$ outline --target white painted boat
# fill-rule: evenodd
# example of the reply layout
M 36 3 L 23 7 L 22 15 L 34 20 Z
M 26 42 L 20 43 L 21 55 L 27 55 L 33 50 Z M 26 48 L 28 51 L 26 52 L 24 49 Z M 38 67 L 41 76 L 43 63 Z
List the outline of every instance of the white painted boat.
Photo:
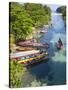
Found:
M 23 57 L 27 55 L 35 54 L 40 52 L 40 50 L 32 50 L 30 51 L 26 51 L 13 53 L 10 54 L 10 58 L 16 58 Z

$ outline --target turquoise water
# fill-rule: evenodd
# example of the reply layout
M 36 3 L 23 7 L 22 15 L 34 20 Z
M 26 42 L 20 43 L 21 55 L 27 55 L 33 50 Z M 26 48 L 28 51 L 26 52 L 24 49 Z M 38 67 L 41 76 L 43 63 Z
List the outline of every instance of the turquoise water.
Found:
M 31 86 L 29 85 L 33 86 L 31 85 L 38 86 L 53 85 L 61 85 L 66 83 L 66 34 L 64 24 L 62 17 L 62 16 L 57 14 L 57 15 L 52 14 L 52 18 L 51 20 L 52 26 L 49 27 L 47 33 L 46 33 L 40 38 L 40 42 L 43 43 L 47 42 L 47 44 L 48 42 L 50 46 L 48 50 L 49 56 L 50 57 L 49 61 L 45 63 L 41 63 L 37 65 L 33 66 L 30 68 L 28 70 L 24 76 L 23 75 L 24 87 L 25 85 L 27 86 Z M 59 50 L 58 51 L 55 45 L 55 44 L 58 40 L 60 37 L 63 43 L 63 49 Z

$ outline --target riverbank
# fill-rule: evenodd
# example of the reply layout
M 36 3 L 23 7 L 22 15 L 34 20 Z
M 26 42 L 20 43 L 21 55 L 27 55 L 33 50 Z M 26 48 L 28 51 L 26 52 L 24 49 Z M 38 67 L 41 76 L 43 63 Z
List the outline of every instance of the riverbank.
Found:
M 18 3 L 11 3 L 11 14 L 13 19 L 9 22 L 11 22 L 12 29 L 10 34 L 13 34 L 14 36 L 11 35 L 10 46 L 10 50 L 11 48 L 10 54 L 12 51 L 14 55 L 16 51 L 17 52 L 21 52 L 16 54 L 17 57 L 23 54 L 22 53 L 22 51 L 24 55 L 24 51 L 28 51 L 28 53 L 25 52 L 27 54 L 31 51 L 33 53 L 35 52 L 30 50 L 35 49 L 37 50 L 41 48 L 38 45 L 38 48 L 24 47 L 27 45 L 22 46 L 22 47 L 17 45 L 16 42 L 19 40 L 23 40 L 22 43 L 26 43 L 25 39 L 26 40 L 27 39 L 27 41 L 30 45 L 30 40 L 29 42 L 28 38 L 30 38 L 32 42 L 33 39 L 36 43 L 41 43 L 42 45 L 46 43 L 50 44 L 49 45 L 49 47 L 45 52 L 47 51 L 48 53 L 49 60 L 46 62 L 42 62 L 42 58 L 41 57 L 41 62 L 37 64 L 32 65 L 28 67 L 25 67 L 26 71 L 21 74 L 22 71 L 19 73 L 19 70 L 25 70 L 24 69 L 22 64 L 22 69 L 18 67 L 20 66 L 21 68 L 21 64 L 16 62 L 12 59 L 8 62 L 12 61 L 12 65 L 10 69 L 12 70 L 11 75 L 12 73 L 12 77 L 9 78 L 11 78 L 13 82 L 11 82 L 13 87 L 22 87 L 45 86 L 58 85 L 62 85 L 66 84 L 66 34 L 65 29 L 64 22 L 61 16 L 56 11 L 52 16 L 50 10 L 50 8 L 49 10 L 45 4 L 43 8 L 41 4 L 26 3 L 22 5 L 24 5 L 22 8 L 21 5 Z M 63 44 L 63 48 L 59 50 L 57 49 L 56 44 L 58 41 L 60 37 Z M 48 27 L 49 20 L 51 23 L 51 28 L 49 25 Z M 23 61 L 23 58 L 19 59 L 17 60 L 22 61 Z M 28 57 L 24 59 L 27 61 L 29 57 Z M 32 60 L 32 56 L 31 54 L 30 60 Z M 40 33 L 44 33 L 43 34 L 41 37 Z M 19 75 L 21 76 L 19 78 L 18 74 Z M 37 57 L 39 56 L 37 53 Z M 15 18 L 15 19 L 13 18 L 14 16 Z M 34 38 L 37 39 L 35 40 L 34 39 Z M 43 49 L 44 50 L 45 46 Z M 35 58 L 36 60 L 36 55 Z M 20 82 L 18 81 L 21 80 Z M 13 13 L 14 12 L 16 13 Z M 48 26 L 45 26 L 46 25 Z

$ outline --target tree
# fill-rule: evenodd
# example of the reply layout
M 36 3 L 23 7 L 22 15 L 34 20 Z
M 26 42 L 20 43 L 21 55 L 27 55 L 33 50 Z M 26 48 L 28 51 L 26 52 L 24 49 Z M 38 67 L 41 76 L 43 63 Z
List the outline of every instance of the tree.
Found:
M 9 63 L 10 67 L 9 68 L 9 86 L 12 87 L 21 87 L 22 83 L 21 78 L 23 74 L 24 76 L 24 74 L 26 70 L 23 66 L 24 65 L 20 64 L 15 60 L 10 60 Z
M 65 23 L 66 23 L 66 6 L 63 6 L 59 7 L 56 11 L 60 13 L 62 13 L 63 18 L 64 22 Z M 66 25 L 67 24 L 65 24 L 65 25 Z
M 13 33 L 15 37 L 16 41 L 19 40 L 24 39 L 24 40 L 31 35 L 32 35 L 33 32 L 32 27 L 40 27 L 44 25 L 44 24 L 48 24 L 48 23 L 50 19 L 50 14 L 51 12 L 49 8 L 49 7 L 41 5 L 43 4 L 38 4 L 28 3 L 20 4 L 15 2 L 11 2 L 9 5 L 9 11 L 10 25 L 10 33 Z
M 32 28 L 33 24 L 32 26 L 33 23 L 31 19 L 30 20 L 29 16 L 23 8 L 23 6 L 18 3 L 12 2 L 14 3 L 10 3 L 9 8 L 10 6 L 10 15 L 9 13 L 10 17 L 9 15 L 10 19 L 10 32 L 12 32 L 15 36 L 15 38 L 16 40 L 21 39 L 26 39 L 27 36 L 32 33 Z
M 50 19 L 50 15 L 51 11 L 49 8 L 50 7 L 44 6 L 41 4 L 37 4 L 29 3 L 25 3 L 24 5 L 25 9 L 28 13 L 30 17 L 33 21 L 34 24 L 33 24 L 35 27 L 42 26 L 45 24 L 49 24 L 48 23 Z

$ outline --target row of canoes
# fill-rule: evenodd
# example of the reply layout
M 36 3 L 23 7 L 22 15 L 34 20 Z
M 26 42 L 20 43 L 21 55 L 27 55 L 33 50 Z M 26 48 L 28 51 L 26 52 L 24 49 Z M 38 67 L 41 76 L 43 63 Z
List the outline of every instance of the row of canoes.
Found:
M 47 60 L 49 57 L 48 58 L 48 54 L 45 50 L 45 52 L 41 52 L 40 50 L 36 50 L 35 48 L 28 48 L 24 47 L 26 48 L 17 48 L 17 51 L 19 51 L 15 53 L 11 53 L 10 57 L 11 59 L 15 59 L 19 62 L 17 63 L 21 63 L 25 65 L 29 65 L 34 63 L 39 62 L 43 60 Z M 61 49 L 63 47 L 63 43 L 62 43 L 61 39 L 59 39 L 56 45 L 57 49 Z M 46 42 L 46 44 L 43 45 L 49 47 L 49 46 Z M 35 44 L 36 44 L 36 43 L 35 42 Z
M 45 47 L 47 50 L 49 48 L 49 44 L 47 43 L 44 44 L 40 43 L 32 42 L 31 40 L 27 40 L 25 41 L 21 41 L 17 43 L 19 46 L 23 46 L 30 47 L 30 48 L 24 48 L 26 49 L 20 48 L 16 50 L 21 51 L 25 51 L 30 50 L 34 50 L 34 46 L 35 47 Z M 57 49 L 61 49 L 63 46 L 63 44 L 60 38 L 59 38 L 58 42 L 56 44 Z M 31 48 L 32 46 L 33 48 Z
M 46 52 L 41 52 L 38 50 L 30 50 L 32 51 L 27 51 L 15 53 L 10 55 L 10 57 L 13 59 L 15 59 L 19 62 L 17 63 L 21 63 L 25 65 L 32 64 L 38 62 L 42 60 L 47 60 L 48 58 L 48 53 Z
M 42 60 L 46 60 L 48 57 L 47 58 L 48 54 L 46 53 L 42 53 L 44 54 L 37 54 L 29 56 L 24 56 L 26 57 L 20 58 L 20 60 L 18 62 L 18 63 L 22 63 L 26 65 L 28 64 L 32 64 L 38 62 Z

